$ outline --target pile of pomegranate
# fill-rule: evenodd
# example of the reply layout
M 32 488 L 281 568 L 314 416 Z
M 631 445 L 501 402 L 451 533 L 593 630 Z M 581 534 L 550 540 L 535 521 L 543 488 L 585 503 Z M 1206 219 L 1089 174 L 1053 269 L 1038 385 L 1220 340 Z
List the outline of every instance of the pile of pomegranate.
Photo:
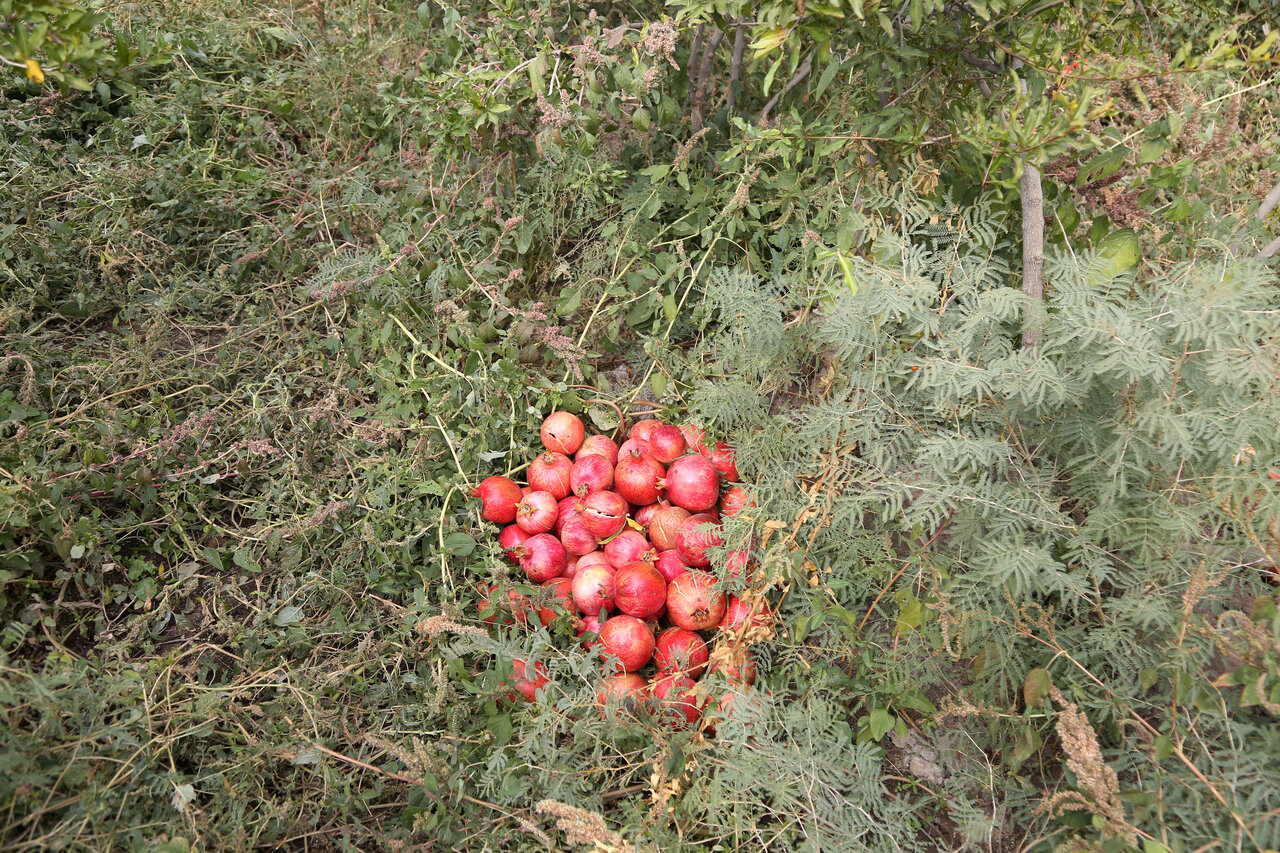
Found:
M 546 627 L 563 612 L 571 613 L 585 646 L 596 649 L 605 665 L 596 699 L 603 705 L 611 699 L 647 706 L 672 726 L 689 727 L 700 721 L 706 701 L 693 693 L 696 682 L 705 672 L 719 670 L 733 690 L 718 701 L 722 709 L 735 692 L 747 692 L 755 678 L 755 664 L 735 628 L 765 622 L 741 600 L 718 589 L 718 577 L 739 578 L 749 565 L 747 550 L 729 551 L 723 565 L 713 566 L 708 550 L 722 544 L 720 517 L 737 515 L 750 501 L 740 484 L 732 447 L 721 441 L 707 448 L 702 429 L 647 420 L 635 423 L 621 447 L 605 435 L 587 435 L 580 418 L 560 410 L 546 418 L 540 430 L 545 451 L 529 465 L 527 487 L 501 475 L 486 478 L 473 493 L 483 502 L 482 517 L 503 527 L 498 539 L 507 559 L 519 567 L 531 582 L 550 588 L 555 605 L 535 608 L 518 591 L 509 593 L 509 622 L 537 619 Z M 532 671 L 520 659 L 514 663 L 514 688 L 530 702 L 549 680 L 541 666 Z M 490 610 L 496 586 L 482 587 L 482 613 Z M 713 643 L 727 644 L 718 655 L 700 632 L 715 632 Z

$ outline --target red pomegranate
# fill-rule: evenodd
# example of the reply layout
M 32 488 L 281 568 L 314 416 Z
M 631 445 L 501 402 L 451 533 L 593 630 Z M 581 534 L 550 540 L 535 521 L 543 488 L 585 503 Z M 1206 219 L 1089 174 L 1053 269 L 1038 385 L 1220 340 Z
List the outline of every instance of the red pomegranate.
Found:
M 524 550 L 519 564 L 531 581 L 541 583 L 561 575 L 565 568 L 567 557 L 566 549 L 558 539 L 549 533 L 543 533 L 532 536 L 519 547 Z
M 667 464 L 671 463 L 680 458 L 686 451 L 686 442 L 684 436 L 678 428 L 667 424 L 662 424 L 651 429 L 647 440 L 650 446 L 651 454 L 660 462 Z
M 710 665 L 709 672 L 722 674 L 732 686 L 749 686 L 755 683 L 757 671 L 754 655 L 744 648 L 736 651 L 725 659 L 719 660 Z
M 730 517 L 734 516 L 746 508 L 755 506 L 754 501 L 742 486 L 732 486 L 725 491 L 720 500 L 719 507 L 721 514 Z
M 667 584 L 660 572 L 648 562 L 636 561 L 627 564 L 618 570 L 615 576 L 616 595 L 615 600 L 618 611 L 642 619 L 656 618 L 665 606 Z
M 546 667 L 540 662 L 535 664 L 532 668 L 532 679 L 527 662 L 521 659 L 514 659 L 513 664 L 513 671 L 510 682 L 524 699 L 529 702 L 536 702 L 536 691 L 550 682 Z M 514 694 L 509 694 L 510 698 L 514 699 Z
M 600 651 L 603 656 L 614 655 L 625 671 L 634 672 L 649 662 L 655 647 L 655 639 L 652 631 L 643 620 L 624 614 L 611 616 L 600 628 Z
M 583 637 L 588 634 L 592 635 L 592 639 L 583 639 L 581 645 L 585 648 L 590 649 L 598 644 L 598 635 L 602 624 L 597 615 L 587 615 L 581 617 L 577 631 L 578 637 Z
M 724 616 L 720 623 L 720 628 L 728 629 L 747 624 L 763 627 L 767 626 L 772 619 L 767 612 L 761 611 L 753 614 L 752 607 L 736 596 L 729 595 L 727 602 Z
M 602 435 L 592 435 L 586 437 L 576 454 L 575 459 L 579 461 L 586 456 L 596 455 L 606 459 L 612 465 L 616 465 L 619 453 L 619 446 L 611 439 Z
M 650 690 L 653 697 L 659 704 L 659 713 L 665 723 L 679 729 L 686 729 L 696 724 L 702 716 L 702 711 L 698 701 L 693 692 L 695 682 L 687 676 L 679 673 L 658 673 L 650 684 Z
M 519 564 L 519 557 L 513 550 L 528 539 L 530 535 L 515 524 L 511 524 L 503 529 L 499 537 L 499 544 L 503 549 L 505 558 L 512 563 Z
M 529 483 L 535 489 L 549 492 L 559 500 L 566 498 L 571 492 L 571 475 L 573 463 L 566 455 L 553 451 L 549 451 L 537 457 L 531 464 L 529 471 Z
M 715 446 L 706 456 L 712 464 L 727 482 L 738 482 L 739 476 L 735 462 L 735 451 L 733 447 L 725 442 L 719 441 Z
M 632 672 L 620 672 L 604 677 L 596 694 L 596 702 L 603 707 L 611 702 L 621 703 L 624 708 L 631 710 L 647 698 L 648 683 L 644 677 Z
M 633 520 L 647 530 L 651 522 L 653 517 L 659 510 L 670 506 L 670 504 L 661 500 L 656 503 L 645 505 L 636 509 L 633 515 Z
M 652 546 L 644 535 L 634 530 L 626 529 L 606 543 L 603 550 L 611 566 L 615 569 L 619 569 L 631 562 L 639 560 L 652 551 Z
M 584 519 L 580 517 L 568 520 L 560 530 L 560 539 L 567 553 L 581 556 L 593 552 L 599 547 L 598 539 L 593 535 L 587 527 Z
M 647 441 L 653 429 L 660 425 L 660 421 L 650 419 L 636 422 L 631 428 L 628 433 L 628 438 Z
M 726 555 L 724 559 L 724 571 L 723 576 L 727 578 L 739 578 L 747 570 L 749 562 L 749 556 L 747 550 L 735 550 Z
M 698 678 L 706 669 L 710 651 L 705 641 L 696 632 L 673 626 L 663 631 L 657 636 L 654 655 L 654 663 L 660 673 L 681 672 L 694 679 Z
M 584 496 L 590 493 L 607 489 L 612 486 L 614 474 L 614 466 L 601 456 L 595 455 L 589 455 L 573 463 L 570 475 L 570 486 L 573 493 Z
M 621 531 L 626 524 L 626 518 L 628 507 L 627 502 L 614 491 L 597 491 L 589 494 L 583 500 L 582 518 L 588 529 L 599 538 L 607 538 Z
M 571 494 L 558 503 L 558 514 L 554 529 L 557 534 L 561 531 L 566 523 L 581 515 L 584 510 L 584 499 L 576 495 Z
M 679 428 L 685 441 L 687 449 L 700 454 L 704 453 L 704 444 L 705 432 L 700 428 L 691 424 L 687 424 Z
M 608 566 L 594 565 L 584 567 L 579 565 L 577 573 L 573 579 L 572 588 L 574 604 L 578 611 L 587 616 L 596 616 L 601 610 L 612 611 L 615 606 L 615 595 L 616 591 L 614 579 L 615 571 Z
M 531 491 L 517 506 L 516 525 L 522 530 L 531 535 L 549 532 L 554 526 L 559 514 L 558 501 L 551 493 L 543 491 Z
M 580 557 L 569 552 L 566 559 L 566 566 L 561 576 L 562 579 L 572 579 L 576 573 L 577 564 Z
M 655 547 L 661 551 L 671 550 L 676 547 L 676 535 L 680 527 L 691 515 L 689 511 L 681 507 L 668 505 L 654 513 L 649 524 L 649 536 Z
M 510 588 L 507 593 L 507 608 L 503 609 L 500 604 L 492 600 L 493 595 L 497 590 L 497 584 L 481 584 L 478 588 L 479 595 L 478 610 L 481 621 L 492 625 L 497 619 L 500 624 L 512 624 L 518 620 L 521 624 L 528 624 L 530 605 L 527 597 Z
M 541 425 L 540 435 L 544 446 L 550 451 L 571 455 L 577 451 L 583 442 L 585 431 L 582 421 L 576 416 L 568 412 L 558 411 L 548 416 Z
M 562 576 L 545 582 L 541 585 L 549 590 L 553 598 L 549 604 L 539 607 L 538 612 L 539 621 L 544 627 L 549 625 L 560 613 L 572 612 L 572 580 Z
M 472 491 L 472 495 L 480 498 L 483 504 L 482 517 L 486 520 L 500 524 L 511 524 L 516 518 L 516 506 L 523 497 L 521 487 L 508 477 L 494 475 L 485 479 Z
M 663 576 L 665 580 L 669 583 L 676 577 L 688 571 L 688 567 L 675 550 L 667 550 L 659 553 L 654 563 L 655 567 Z
M 578 558 L 578 568 L 585 568 L 594 565 L 602 565 L 612 570 L 612 566 L 609 563 L 607 557 L 602 550 L 597 550 L 589 553 Z
M 668 586 L 667 598 L 668 618 L 676 626 L 692 631 L 708 629 L 717 626 L 723 617 L 726 605 L 724 594 L 714 589 L 716 579 L 707 573 L 690 571 L 676 577 Z
M 642 506 L 656 502 L 661 492 L 661 482 L 666 474 L 664 467 L 656 460 L 647 456 L 624 456 L 615 468 L 614 485 L 615 491 L 631 504 Z
M 623 443 L 619 449 L 619 462 L 623 459 L 649 457 L 653 456 L 651 446 L 647 441 L 635 439 L 629 439 Z
M 719 499 L 720 476 L 713 464 L 702 456 L 692 455 L 677 459 L 666 472 L 665 483 L 668 500 L 672 503 L 694 513 L 709 510 L 715 507 Z
M 719 534 L 720 528 L 709 515 L 699 514 L 691 516 L 683 522 L 676 535 L 676 549 L 683 561 L 691 567 L 705 567 L 710 565 L 710 559 L 706 553 L 707 548 L 724 544 Z M 702 525 L 715 525 L 706 527 Z

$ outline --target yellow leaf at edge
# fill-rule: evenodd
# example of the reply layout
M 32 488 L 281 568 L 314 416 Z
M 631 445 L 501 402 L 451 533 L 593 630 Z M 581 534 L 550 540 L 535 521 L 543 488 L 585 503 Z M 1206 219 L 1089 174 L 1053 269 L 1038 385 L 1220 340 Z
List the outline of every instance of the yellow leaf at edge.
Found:
M 38 62 L 32 58 L 25 60 L 26 73 L 29 79 L 39 84 L 45 82 L 45 75 Z

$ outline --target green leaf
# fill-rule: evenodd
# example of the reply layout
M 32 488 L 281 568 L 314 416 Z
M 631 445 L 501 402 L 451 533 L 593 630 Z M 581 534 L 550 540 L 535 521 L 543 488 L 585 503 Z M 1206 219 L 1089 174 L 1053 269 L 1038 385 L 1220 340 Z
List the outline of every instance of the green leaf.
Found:
M 885 736 L 888 732 L 892 730 L 896 721 L 896 716 L 886 709 L 878 708 L 871 712 L 868 723 L 872 738 L 878 740 Z
M 279 627 L 284 627 L 295 624 L 301 621 L 303 616 L 303 612 L 302 608 L 295 606 L 288 606 L 281 609 L 272 622 Z
M 1118 276 L 1136 265 L 1140 257 L 1140 245 L 1135 230 L 1128 228 L 1112 231 L 1099 242 L 1086 274 L 1087 281 L 1092 286 L 1097 287 L 1112 281 Z
M 445 537 L 444 542 L 444 546 L 447 552 L 452 555 L 464 557 L 469 556 L 475 549 L 477 544 L 474 538 L 467 534 L 459 532 L 455 532 Z
M 1122 167 L 1129 152 L 1125 146 L 1119 145 L 1093 157 L 1081 168 L 1075 182 L 1078 188 L 1110 176 L 1116 172 Z
M 676 302 L 673 294 L 669 293 L 663 296 L 662 305 L 663 313 L 668 322 L 674 322 L 678 310 Z
M 1157 736 L 1154 742 L 1154 752 L 1157 760 L 1162 761 L 1173 754 L 1173 747 L 1172 742 L 1168 735 L 1161 734 Z
M 1037 668 L 1032 670 L 1027 674 L 1023 687 L 1024 699 L 1028 708 L 1037 708 L 1048 694 L 1052 684 L 1050 675 L 1045 668 Z

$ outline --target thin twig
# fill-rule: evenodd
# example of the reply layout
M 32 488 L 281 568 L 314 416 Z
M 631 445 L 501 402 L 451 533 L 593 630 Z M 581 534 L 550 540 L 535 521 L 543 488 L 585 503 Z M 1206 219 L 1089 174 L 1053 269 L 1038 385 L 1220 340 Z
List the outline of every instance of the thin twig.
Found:
M 766 104 L 757 117 L 757 124 L 762 124 L 767 121 L 773 110 L 781 100 L 808 77 L 811 71 L 815 51 L 810 51 L 786 85 L 783 90 L 775 94 Z

